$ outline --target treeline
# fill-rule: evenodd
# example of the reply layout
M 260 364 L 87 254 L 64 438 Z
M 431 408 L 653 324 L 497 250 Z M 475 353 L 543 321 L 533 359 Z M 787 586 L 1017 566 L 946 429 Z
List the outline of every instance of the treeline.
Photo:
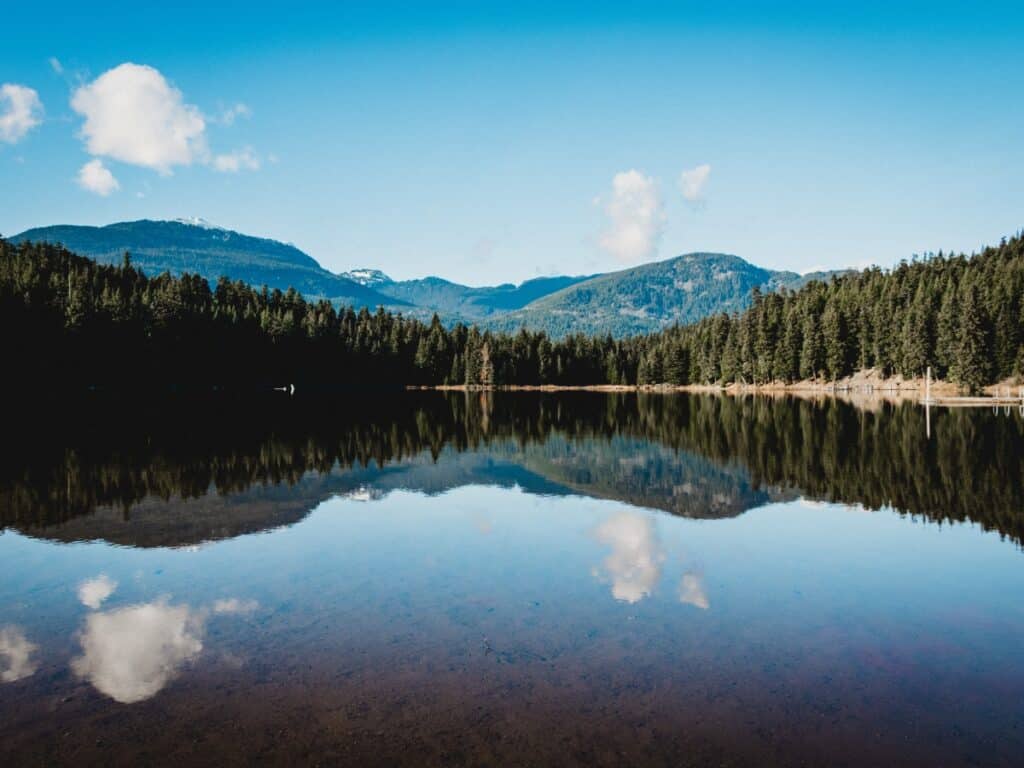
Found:
M 876 368 L 884 375 L 923 376 L 929 365 L 937 377 L 952 380 L 972 392 L 988 384 L 1024 373 L 1024 240 L 1019 236 L 973 256 L 943 254 L 907 262 L 888 272 L 875 268 L 844 274 L 827 283 L 812 282 L 797 292 L 753 293 L 751 308 L 738 315 L 719 315 L 651 337 L 639 363 L 638 383 L 739 382 L 750 383 L 812 379 L 838 380 L 859 370 Z
M 0 240 L 0 354 L 11 364 L 3 383 L 28 391 L 37 387 L 114 389 L 141 385 L 190 389 L 215 387 L 257 389 L 289 384 L 324 389 L 342 385 L 533 384 L 539 382 L 565 384 L 634 380 L 642 341 L 575 336 L 555 341 L 542 334 L 496 335 L 460 324 L 448 330 L 436 317 L 430 323 L 382 311 L 336 309 L 329 301 L 309 302 L 294 290 L 259 290 L 223 277 L 213 287 L 197 274 L 148 276 L 133 266 L 127 253 L 121 266 L 102 265 L 47 242 L 14 244 Z
M 197 275 L 149 277 L 133 266 L 127 253 L 122 266 L 103 266 L 51 244 L 0 242 L 0 324 L 4 359 L 12 363 L 6 385 L 116 388 L 141 384 L 205 388 L 212 386 L 256 388 L 294 383 L 321 389 L 345 385 L 687 384 L 837 379 L 864 368 L 877 368 L 884 374 L 922 375 L 927 367 L 970 390 L 1024 372 L 1024 241 L 1018 236 L 972 257 L 939 255 L 902 264 L 890 272 L 874 268 L 790 291 L 754 293 L 751 307 L 742 313 L 716 316 L 651 335 L 620 339 L 574 335 L 555 340 L 543 332 L 496 334 L 459 324 L 447 329 L 436 317 L 429 323 L 385 312 L 334 308 L 328 301 L 308 302 L 296 291 L 260 290 L 222 277 L 214 287 Z

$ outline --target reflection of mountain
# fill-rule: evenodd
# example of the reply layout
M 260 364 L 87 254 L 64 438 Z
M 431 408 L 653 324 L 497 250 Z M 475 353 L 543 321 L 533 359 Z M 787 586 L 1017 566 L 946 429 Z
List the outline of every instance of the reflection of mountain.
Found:
M 160 408 L 98 400 L 53 416 L 44 427 L 12 419 L 0 464 L 0 525 L 61 542 L 97 538 L 137 546 L 177 546 L 264 530 L 297 522 L 323 500 L 335 495 L 371 499 L 398 487 L 432 494 L 470 483 L 520 486 L 532 493 L 580 493 L 692 517 L 721 518 L 794 494 L 878 508 L 885 506 L 938 521 L 972 520 L 1020 541 L 1024 538 L 1024 433 L 1021 421 L 980 410 L 937 411 L 933 416 L 932 439 L 925 438 L 920 412 L 912 405 L 886 406 L 869 413 L 842 402 L 708 396 L 491 393 L 448 394 L 427 392 L 329 402 L 282 399 L 243 403 L 216 401 L 165 404 Z
M 186 546 L 295 524 L 322 502 L 336 495 L 370 501 L 398 488 L 432 495 L 470 484 L 520 487 L 528 493 L 555 495 L 573 493 L 621 501 L 688 517 L 731 517 L 763 504 L 779 495 L 753 489 L 746 473 L 736 466 L 722 468 L 700 458 L 640 440 L 622 438 L 574 441 L 555 435 L 547 441 L 521 447 L 511 441 L 499 441 L 480 450 L 459 453 L 448 448 L 435 460 L 426 453 L 379 467 L 375 464 L 335 468 L 325 473 L 308 472 L 292 484 L 256 484 L 242 491 L 222 494 L 213 489 L 195 498 L 146 496 L 126 509 L 104 505 L 87 514 L 51 523 L 13 526 L 26 535 L 64 542 L 96 540 L 137 547 Z
M 714 463 L 696 455 L 635 438 L 615 437 L 605 440 L 570 441 L 559 435 L 541 444 L 532 444 L 523 448 L 519 460 L 528 468 L 579 493 L 620 501 L 636 506 L 660 509 L 675 515 L 694 518 L 715 518 L 732 517 L 781 497 L 779 492 L 760 490 L 753 487 L 748 472 L 740 466 Z
M 395 489 L 407 489 L 433 495 L 471 483 L 509 487 L 518 486 L 531 493 L 563 494 L 569 491 L 515 464 L 484 452 L 458 453 L 446 450 L 438 462 L 427 453 L 379 468 L 375 465 L 339 468 L 324 473 L 308 472 L 293 484 L 257 484 L 243 491 L 221 495 L 214 489 L 196 498 L 163 498 L 148 496 L 131 505 L 128 511 L 109 506 L 99 506 L 93 512 L 52 523 L 11 525 L 25 535 L 63 542 L 102 540 L 121 545 L 141 547 L 172 547 L 185 546 L 288 526 L 300 521 L 322 502 L 334 496 L 342 496 L 362 500 L 378 498 Z
M 98 506 L 94 512 L 54 523 L 11 526 L 30 536 L 64 542 L 103 540 L 116 544 L 141 547 L 164 546 L 183 546 L 291 525 L 304 518 L 322 497 L 309 493 L 303 482 L 295 486 L 256 486 L 246 491 L 223 496 L 213 491 L 198 498 L 173 498 L 165 500 L 158 497 L 149 496 L 132 505 L 128 511 L 109 506 Z

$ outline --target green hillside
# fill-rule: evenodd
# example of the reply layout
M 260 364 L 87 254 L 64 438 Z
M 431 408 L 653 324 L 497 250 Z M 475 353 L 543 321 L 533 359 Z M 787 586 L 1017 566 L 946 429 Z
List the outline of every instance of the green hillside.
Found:
M 421 308 L 436 312 L 443 317 L 450 317 L 468 321 L 480 320 L 523 308 L 538 299 L 590 278 L 586 277 L 555 276 L 537 278 L 526 281 L 519 285 L 505 284 L 496 286 L 476 287 L 466 286 L 435 277 L 404 281 L 394 281 L 376 284 L 376 288 L 382 293 Z
M 771 291 L 784 287 L 797 289 L 812 279 L 826 280 L 835 273 L 816 273 L 804 276 L 757 267 L 734 255 L 693 253 L 616 272 L 589 276 L 554 276 L 492 286 L 467 286 L 434 276 L 398 282 L 372 267 L 335 275 L 292 244 L 246 235 L 196 220 L 122 222 L 101 227 L 62 225 L 31 229 L 9 239 L 13 244 L 26 241 L 56 243 L 104 264 L 121 264 L 125 252 L 130 252 L 133 264 L 148 275 L 196 273 L 213 284 L 222 276 L 251 285 L 285 291 L 293 287 L 309 300 L 327 299 L 335 305 L 387 309 L 428 323 L 435 313 L 448 328 L 459 322 L 512 333 L 523 327 L 559 338 L 573 333 L 624 336 L 653 332 L 672 325 L 692 322 L 716 313 L 740 311 L 749 305 L 752 288 Z
M 655 331 L 671 325 L 688 323 L 716 313 L 740 311 L 748 306 L 752 289 L 757 287 L 767 292 L 784 287 L 796 289 L 812 278 L 826 279 L 835 273 L 820 273 L 804 277 L 792 272 L 777 272 L 755 266 L 732 254 L 693 253 L 666 260 L 593 277 L 538 299 L 520 310 L 511 312 L 489 323 L 496 330 L 513 331 L 521 327 L 547 331 L 556 337 L 567 333 L 608 334 L 617 337 Z
M 176 276 L 187 272 L 200 275 L 212 283 L 222 276 L 258 287 L 265 285 L 285 291 L 292 286 L 309 299 L 327 298 L 337 303 L 359 306 L 404 305 L 403 301 L 384 296 L 373 289 L 327 271 L 317 261 L 294 246 L 274 240 L 249 236 L 210 225 L 200 220 L 180 221 L 139 220 L 100 227 L 61 225 L 30 229 L 9 239 L 15 243 L 25 241 L 59 243 L 71 250 L 105 264 L 119 264 L 126 251 L 131 253 L 133 263 L 152 277 L 167 271 Z

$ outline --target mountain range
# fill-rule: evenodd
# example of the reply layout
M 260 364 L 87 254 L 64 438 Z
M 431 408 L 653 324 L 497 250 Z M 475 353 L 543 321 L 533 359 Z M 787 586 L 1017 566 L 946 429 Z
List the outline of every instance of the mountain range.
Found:
M 214 283 L 222 276 L 254 285 L 284 290 L 293 287 L 309 299 L 328 299 L 337 305 L 386 309 L 427 320 L 436 312 L 447 325 L 460 321 L 496 330 L 515 331 L 521 327 L 548 331 L 553 337 L 573 333 L 625 335 L 652 332 L 673 324 L 691 322 L 713 313 L 739 311 L 747 305 L 753 287 L 766 291 L 799 287 L 812 279 L 828 279 L 833 273 L 800 274 L 761 268 L 731 254 L 693 253 L 610 273 L 593 275 L 540 277 L 519 284 L 473 287 L 436 277 L 397 281 L 376 269 L 366 268 L 335 274 L 322 267 L 316 260 L 293 245 L 217 227 L 199 218 L 168 221 L 145 220 L 116 223 L 101 227 L 61 225 L 31 229 L 9 238 L 12 242 L 41 241 L 63 244 L 68 249 L 103 263 L 121 263 L 125 252 L 130 252 L 133 263 L 148 274 L 192 272 Z

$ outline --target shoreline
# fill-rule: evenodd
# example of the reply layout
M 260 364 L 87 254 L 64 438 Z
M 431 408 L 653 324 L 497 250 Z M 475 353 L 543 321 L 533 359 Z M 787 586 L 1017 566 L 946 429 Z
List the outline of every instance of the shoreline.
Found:
M 692 384 L 682 385 L 660 384 L 524 385 L 409 385 L 405 389 L 465 392 L 578 392 L 670 394 L 675 393 L 705 393 L 739 395 L 758 395 L 816 397 L 834 397 L 847 400 L 890 401 L 921 401 L 925 399 L 926 383 L 923 378 L 881 377 L 872 371 L 864 371 L 837 381 L 823 381 L 805 380 L 791 383 L 777 382 L 762 384 Z M 983 394 L 972 396 L 963 395 L 957 385 L 950 382 L 932 380 L 930 391 L 930 405 L 963 405 L 1024 404 L 1024 386 L 1018 381 L 1009 380 L 985 386 Z

